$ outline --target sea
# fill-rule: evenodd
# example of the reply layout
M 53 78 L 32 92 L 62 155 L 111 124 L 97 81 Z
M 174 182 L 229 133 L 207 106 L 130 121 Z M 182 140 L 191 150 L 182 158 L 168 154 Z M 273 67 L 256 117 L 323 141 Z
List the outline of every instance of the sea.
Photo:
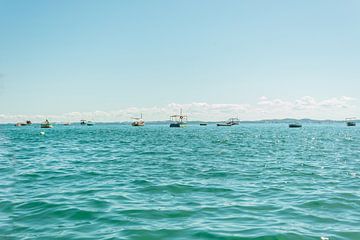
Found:
M 38 124 L 22 127 L 0 124 L 0 240 L 57 239 L 124 239 L 145 240 L 260 239 L 269 240 L 282 239 L 331 240 L 360 239 L 360 127 L 346 127 L 344 123 L 304 124 L 302 128 L 293 129 L 282 123 L 242 123 L 238 126 L 226 127 L 189 125 L 185 128 L 171 128 L 167 125 L 147 125 L 143 127 L 133 127 L 122 124 L 97 124 L 93 126 L 82 126 L 75 124 L 68 126 L 56 125 L 51 129 L 41 129 Z

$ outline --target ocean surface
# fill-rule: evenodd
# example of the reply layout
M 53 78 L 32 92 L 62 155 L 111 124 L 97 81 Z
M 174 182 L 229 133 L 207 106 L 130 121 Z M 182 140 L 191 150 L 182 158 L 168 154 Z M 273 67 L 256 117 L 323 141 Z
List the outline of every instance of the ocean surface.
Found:
M 136 239 L 140 240 L 179 239 L 185 240 L 214 239 L 360 239 L 360 127 L 347 127 L 340 123 L 328 124 L 304 124 L 302 129 L 289 129 L 286 124 L 248 124 L 230 127 L 202 126 L 190 125 L 186 128 L 170 128 L 166 125 L 148 125 L 143 128 L 117 124 L 98 124 L 94 126 L 82 126 L 75 124 L 69 126 L 55 125 L 53 129 L 40 129 L 38 125 L 15 127 L 11 125 L 0 125 L 0 239 Z M 44 131 L 46 135 L 40 135 L 40 131 Z

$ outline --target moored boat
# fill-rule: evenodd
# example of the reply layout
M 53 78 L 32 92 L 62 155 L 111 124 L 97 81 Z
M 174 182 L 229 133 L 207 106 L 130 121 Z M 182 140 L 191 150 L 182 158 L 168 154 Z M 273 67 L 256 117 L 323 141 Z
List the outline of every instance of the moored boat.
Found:
M 86 125 L 89 126 L 93 126 L 94 124 L 95 123 L 91 121 L 87 121 Z
M 291 123 L 290 125 L 289 123 L 289 128 L 300 128 L 303 126 L 301 124 L 297 123 Z
M 131 118 L 134 119 L 134 120 L 131 125 L 134 126 L 144 126 L 145 124 L 145 123 L 143 119 L 142 114 L 141 114 L 140 118 Z
M 356 126 L 356 118 L 352 117 L 354 118 L 347 118 L 345 119 L 346 123 L 347 126 L 351 127 L 352 126 Z
M 207 126 L 207 123 L 200 123 L 200 126 Z
M 86 125 L 87 123 L 87 121 L 85 120 L 80 120 L 80 125 Z
M 14 125 L 18 127 L 21 126 L 27 126 L 32 124 L 32 122 L 28 120 L 25 122 L 19 122 Z
M 178 127 L 176 128 L 182 127 L 186 127 L 187 121 L 187 116 L 182 114 L 182 109 L 180 109 L 180 114 L 178 115 L 174 115 L 170 116 L 170 121 L 172 121 L 172 123 L 170 123 L 170 127 Z
M 232 118 L 228 119 L 226 122 L 220 123 L 218 123 L 217 126 L 228 126 L 239 125 L 239 121 L 240 122 L 238 118 Z
M 41 122 L 41 128 L 52 128 L 53 127 L 50 122 L 46 119 L 42 124 Z

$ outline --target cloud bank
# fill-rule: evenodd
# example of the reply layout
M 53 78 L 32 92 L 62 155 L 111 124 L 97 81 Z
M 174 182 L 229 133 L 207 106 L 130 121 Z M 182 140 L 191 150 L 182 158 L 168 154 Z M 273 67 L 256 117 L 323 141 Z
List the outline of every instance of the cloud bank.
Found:
M 167 120 L 170 115 L 178 113 L 181 108 L 183 112 L 189 116 L 189 120 L 220 121 L 232 117 L 238 117 L 242 120 L 276 119 L 285 118 L 302 118 L 329 119 L 340 120 L 346 117 L 360 115 L 359 109 L 355 104 L 357 100 L 355 98 L 344 96 L 320 100 L 316 100 L 315 98 L 308 96 L 293 100 L 273 99 L 263 96 L 254 104 L 239 103 L 229 104 L 214 103 L 196 102 L 183 104 L 179 103 L 171 103 L 163 106 L 145 107 L 132 107 L 111 111 L 77 112 L 71 112 L 58 115 L 14 115 L 0 114 L 0 122 L 5 123 L 11 123 L 28 120 L 35 122 L 40 122 L 47 118 L 51 121 L 58 122 L 77 122 L 81 119 L 91 120 L 101 122 L 115 122 L 130 121 L 132 117 L 138 116 L 142 113 L 146 121 Z

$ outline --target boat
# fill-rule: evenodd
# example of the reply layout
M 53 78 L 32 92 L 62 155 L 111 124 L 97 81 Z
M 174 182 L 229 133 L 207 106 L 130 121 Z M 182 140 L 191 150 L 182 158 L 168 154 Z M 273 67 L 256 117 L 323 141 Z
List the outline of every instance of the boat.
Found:
M 70 124 L 70 122 L 66 122 L 62 124 L 65 126 L 69 126 Z
M 80 125 L 86 125 L 87 123 L 87 121 L 85 120 L 80 120 Z
M 86 124 L 88 126 L 93 126 L 95 124 L 91 121 L 87 121 Z
M 50 122 L 46 119 L 42 124 L 41 122 L 41 128 L 52 128 L 53 127 Z
M 178 115 L 174 115 L 170 116 L 170 121 L 173 123 L 170 123 L 170 127 L 186 127 L 187 121 L 187 116 L 182 114 L 182 109 L 180 109 L 180 114 Z
M 200 126 L 207 126 L 207 123 L 200 123 Z
M 290 125 L 289 123 L 289 128 L 300 128 L 303 126 L 299 123 L 291 123 Z
M 239 125 L 239 121 L 240 122 L 238 118 L 232 118 L 228 119 L 226 122 L 220 123 L 218 123 L 217 126 L 228 126 Z
M 356 126 L 356 118 L 352 117 L 354 118 L 346 118 L 345 121 L 346 121 L 346 125 L 350 127 L 351 126 Z
M 142 114 L 141 114 L 140 118 L 131 118 L 134 119 L 134 120 L 131 125 L 134 126 L 144 126 L 145 124 L 145 123 L 143 119 Z
M 23 126 L 27 126 L 32 124 L 32 122 L 28 120 L 29 121 L 23 122 L 19 122 L 14 125 L 18 127 Z

